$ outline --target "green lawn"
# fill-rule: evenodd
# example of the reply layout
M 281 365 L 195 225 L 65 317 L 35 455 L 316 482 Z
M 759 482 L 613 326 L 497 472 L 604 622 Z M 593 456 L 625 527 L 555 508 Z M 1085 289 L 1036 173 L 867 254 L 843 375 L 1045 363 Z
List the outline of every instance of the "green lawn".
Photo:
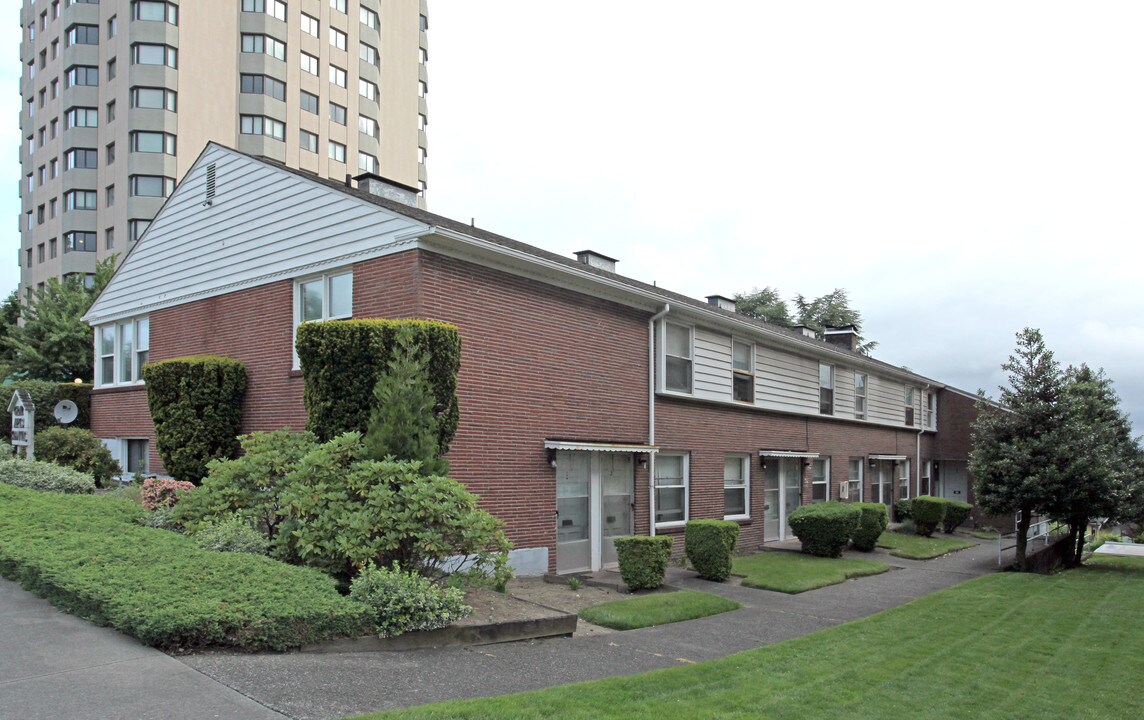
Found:
M 932 537 L 928 538 L 917 535 L 886 531 L 880 536 L 877 542 L 878 547 L 891 549 L 891 555 L 909 559 L 926 560 L 935 558 L 957 550 L 973 547 L 974 543 L 968 541 L 944 537 Z
M 1144 562 L 1119 558 L 1053 576 L 1001 573 L 973 580 L 874 616 L 775 645 L 738 653 L 716 661 L 502 697 L 446 703 L 365 717 L 452 718 L 737 718 L 833 719 L 876 718 L 943 720 L 951 716 L 1008 719 L 1068 720 L 1129 718 L 1144 715 L 1144 692 L 1135 691 L 1144 672 L 1144 624 L 1133 621 L 1144 614 Z
M 771 590 L 793 594 L 840 583 L 850 578 L 878 574 L 889 570 L 890 566 L 878 561 L 822 558 L 800 553 L 781 551 L 769 551 L 747 556 L 733 558 L 733 573 L 744 577 L 742 584 L 749 587 Z
M 713 594 L 690 590 L 657 593 L 599 604 L 581 610 L 580 617 L 591 623 L 619 630 L 629 630 L 700 618 L 740 608 L 739 603 Z

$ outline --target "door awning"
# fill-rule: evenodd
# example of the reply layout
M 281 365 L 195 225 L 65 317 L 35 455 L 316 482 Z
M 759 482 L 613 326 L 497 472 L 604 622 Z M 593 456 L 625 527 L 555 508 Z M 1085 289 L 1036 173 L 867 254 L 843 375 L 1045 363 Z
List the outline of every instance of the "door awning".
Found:
M 819 453 L 815 452 L 780 450 L 759 450 L 759 457 L 812 458 L 819 458 Z
M 908 459 L 908 457 L 904 455 L 893 455 L 871 454 L 867 456 L 869 460 L 899 461 L 904 461 Z
M 659 446 L 640 444 L 575 441 L 557 440 L 544 440 L 544 446 L 546 450 L 579 451 L 614 452 L 627 453 L 658 453 Z

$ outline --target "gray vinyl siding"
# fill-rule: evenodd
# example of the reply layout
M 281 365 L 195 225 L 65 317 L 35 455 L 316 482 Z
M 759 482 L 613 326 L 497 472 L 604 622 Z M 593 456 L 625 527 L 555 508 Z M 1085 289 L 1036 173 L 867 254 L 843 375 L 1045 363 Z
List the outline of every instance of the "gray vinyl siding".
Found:
M 170 198 L 145 235 L 87 315 L 93 324 L 128 315 L 352 263 L 357 260 L 386 253 L 394 237 L 425 226 L 352 196 L 336 192 L 274 167 L 212 145 L 204 152 Z M 205 192 L 207 166 L 216 166 L 216 197 L 207 205 Z
M 732 400 L 732 350 L 731 337 L 708 331 L 701 328 L 695 328 L 693 339 L 694 360 L 693 365 L 694 377 L 693 396 L 707 399 Z
M 904 426 L 905 415 L 904 410 L 904 385 L 898 382 L 890 381 L 871 375 L 869 379 L 868 399 L 869 413 L 869 420 L 873 422 Z
M 793 412 L 819 414 L 819 361 L 780 351 L 756 344 L 756 363 L 758 370 L 756 377 L 756 405 L 768 409 Z
M 834 416 L 850 419 L 854 419 L 854 371 L 848 368 L 842 368 L 835 366 Z

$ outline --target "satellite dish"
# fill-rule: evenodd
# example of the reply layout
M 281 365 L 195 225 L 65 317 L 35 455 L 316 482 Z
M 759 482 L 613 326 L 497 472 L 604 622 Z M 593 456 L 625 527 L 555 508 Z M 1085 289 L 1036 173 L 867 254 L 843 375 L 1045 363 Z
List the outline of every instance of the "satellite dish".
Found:
M 78 407 L 73 401 L 64 399 L 58 402 L 53 409 L 53 414 L 57 421 L 65 425 L 75 421 L 78 415 Z

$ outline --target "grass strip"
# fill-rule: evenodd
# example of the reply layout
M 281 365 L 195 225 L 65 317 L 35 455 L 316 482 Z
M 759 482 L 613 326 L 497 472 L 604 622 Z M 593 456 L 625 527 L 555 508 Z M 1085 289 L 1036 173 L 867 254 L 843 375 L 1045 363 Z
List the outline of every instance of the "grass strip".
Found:
M 748 556 L 735 557 L 733 561 L 733 574 L 742 576 L 744 586 L 793 594 L 841 583 L 851 578 L 879 574 L 889 570 L 890 566 L 879 561 L 823 558 L 800 553 L 781 551 L 767 551 Z
M 603 603 L 582 609 L 579 614 L 585 621 L 601 626 L 619 630 L 628 630 L 661 625 L 704 617 L 738 609 L 741 604 L 714 594 L 691 590 L 682 590 L 673 592 L 663 592 Z
M 149 645 L 163 647 L 233 646 L 249 650 L 281 650 L 334 636 L 363 634 L 367 629 L 367 608 L 338 594 L 334 580 L 318 570 L 293 566 L 263 556 L 200 550 L 191 539 L 170 531 L 142 527 L 133 522 L 145 512 L 131 502 L 107 496 L 65 495 L 0 485 L 0 573 L 65 610 L 99 624 L 115 627 Z
M 957 528 L 956 533 L 970 536 L 978 539 L 989 540 L 997 540 L 999 536 L 998 532 L 994 530 L 985 530 L 966 528 Z
M 731 655 L 716 661 L 500 697 L 450 702 L 363 717 L 372 720 L 385 718 L 440 719 L 515 718 L 524 720 L 557 717 L 564 719 L 761 718 L 836 720 L 878 717 L 945 720 L 953 707 L 959 716 L 1008 719 L 1071 720 L 1078 717 L 1111 720 L 1144 715 L 1144 693 L 1125 691 L 1138 685 L 1144 670 L 1144 624 L 1124 620 L 1144 615 L 1144 564 L 1102 560 L 1092 566 L 1051 576 L 1004 573 L 979 578 L 876 615 L 785 642 Z
M 927 560 L 939 557 L 955 551 L 972 547 L 976 544 L 969 541 L 952 538 L 926 537 L 910 534 L 886 531 L 879 538 L 877 542 L 878 547 L 890 549 L 892 555 L 909 559 Z

